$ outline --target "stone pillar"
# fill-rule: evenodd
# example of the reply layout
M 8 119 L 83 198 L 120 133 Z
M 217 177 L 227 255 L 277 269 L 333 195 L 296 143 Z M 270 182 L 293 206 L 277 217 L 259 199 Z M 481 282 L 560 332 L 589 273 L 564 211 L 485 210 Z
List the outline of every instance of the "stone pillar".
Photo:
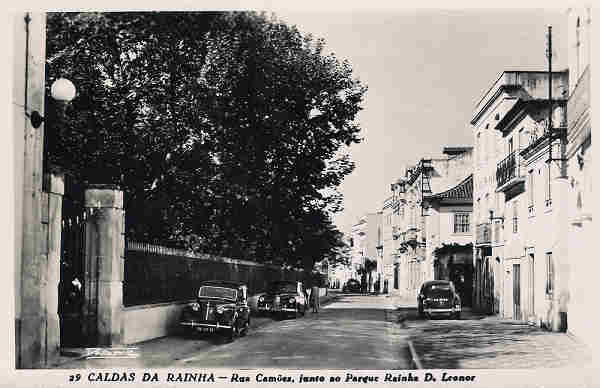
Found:
M 44 244 L 43 254 L 46 253 L 46 273 L 44 287 L 42 291 L 45 297 L 46 305 L 45 317 L 46 325 L 45 329 L 46 347 L 46 364 L 51 364 L 58 359 L 60 348 L 60 329 L 58 311 L 58 288 L 60 280 L 61 230 L 62 232 L 62 198 L 64 194 L 64 175 L 58 171 L 54 171 L 45 175 L 47 184 L 48 192 L 43 194 L 46 199 L 42 205 L 42 221 L 45 239 Z
M 15 265 L 14 270 L 15 288 L 15 363 L 17 368 L 43 368 L 45 364 L 45 299 L 42 287 L 45 277 L 46 264 L 41 245 L 43 240 L 41 216 L 42 192 L 42 162 L 44 126 L 33 128 L 28 117 L 31 111 L 37 110 L 40 114 L 44 114 L 45 66 L 45 23 L 46 17 L 44 13 L 18 13 L 14 14 L 13 22 L 14 48 L 12 57 L 13 65 L 13 86 L 12 91 L 15 176 Z
M 89 185 L 85 192 L 85 206 L 87 215 L 86 234 L 85 280 L 85 296 L 84 315 L 86 321 L 84 325 L 84 335 L 90 340 L 92 345 L 110 346 L 120 344 L 122 335 L 122 316 L 123 298 L 122 285 L 124 269 L 124 255 L 123 194 L 116 185 L 99 185 Z

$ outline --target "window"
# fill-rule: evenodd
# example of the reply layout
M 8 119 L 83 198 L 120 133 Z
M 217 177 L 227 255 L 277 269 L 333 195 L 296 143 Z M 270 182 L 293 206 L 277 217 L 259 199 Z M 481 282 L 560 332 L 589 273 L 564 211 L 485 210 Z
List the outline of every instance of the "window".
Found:
M 550 252 L 546 253 L 546 295 L 551 296 L 553 292 L 554 284 L 554 265 L 553 261 L 552 254 L 553 253 Z
M 534 206 L 535 193 L 534 192 L 534 174 L 533 170 L 529 172 L 528 179 L 527 187 L 529 202 L 529 209 L 530 213 L 533 210 Z
M 518 201 L 514 201 L 516 202 L 513 202 L 513 233 L 517 233 L 518 231 Z
M 470 214 L 468 213 L 455 213 L 454 216 L 454 233 L 469 233 L 470 231 Z
M 583 62 L 581 56 L 582 58 L 581 51 L 582 53 L 581 32 L 581 21 L 579 17 L 578 16 L 576 23 L 576 69 L 576 73 L 573 77 L 577 80 L 580 77 L 581 73 L 581 63 Z
M 482 157 L 483 151 L 481 147 L 481 133 L 477 133 L 476 141 L 476 145 L 477 159 L 480 164 L 483 159 Z
M 546 206 L 551 206 L 552 202 L 551 197 L 551 163 L 547 163 L 546 167 L 544 171 L 545 171 L 545 202 Z
M 513 138 L 511 137 L 508 141 L 508 155 L 512 154 L 513 152 L 514 145 L 513 144 Z
M 528 79 L 527 83 L 529 88 L 533 88 L 532 89 L 536 88 L 536 79 L 532 78 L 531 78 L 529 79 Z

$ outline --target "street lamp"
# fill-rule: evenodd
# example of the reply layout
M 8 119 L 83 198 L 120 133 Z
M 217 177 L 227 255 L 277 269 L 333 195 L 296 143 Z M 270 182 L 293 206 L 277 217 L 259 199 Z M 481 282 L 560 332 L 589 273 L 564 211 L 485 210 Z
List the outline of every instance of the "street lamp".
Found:
M 64 78 L 60 78 L 53 83 L 51 87 L 51 94 L 52 98 L 58 101 L 66 103 L 74 99 L 76 93 L 76 89 L 73 83 L 69 80 Z M 30 120 L 33 128 L 39 128 L 42 123 L 46 119 L 37 111 L 31 111 L 33 112 L 27 116 L 31 119 Z

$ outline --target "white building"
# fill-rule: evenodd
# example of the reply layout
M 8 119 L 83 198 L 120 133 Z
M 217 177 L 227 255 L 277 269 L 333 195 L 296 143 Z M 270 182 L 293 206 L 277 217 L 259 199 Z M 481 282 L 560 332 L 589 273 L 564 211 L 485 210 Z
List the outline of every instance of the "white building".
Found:
M 596 309 L 595 297 L 590 294 L 591 285 L 597 282 L 594 266 L 596 258 L 592 251 L 593 243 L 592 209 L 593 205 L 592 182 L 591 123 L 590 88 L 591 70 L 590 66 L 591 52 L 591 10 L 588 6 L 568 10 L 568 26 L 569 90 L 567 110 L 568 121 L 566 154 L 567 162 L 567 210 L 566 223 L 568 252 L 570 267 L 568 318 L 568 331 L 587 342 L 598 341 L 594 328 L 594 321 L 589 314 Z
M 434 280 L 449 280 L 453 282 L 461 298 L 463 306 L 472 307 L 473 279 L 473 253 L 472 244 L 473 222 L 472 212 L 473 194 L 473 179 L 470 167 L 464 172 L 469 174 L 465 179 L 456 185 L 444 191 L 426 196 L 424 200 L 427 208 L 426 227 L 426 256 L 433 262 L 434 274 Z
M 445 192 L 460 183 L 470 174 L 472 166 L 472 147 L 446 147 L 443 152 L 443 156 L 431 159 L 422 159 L 417 165 L 406 170 L 405 176 L 392 185 L 392 224 L 393 234 L 395 242 L 394 263 L 395 270 L 394 289 L 396 289 L 396 277 L 398 285 L 398 294 L 407 298 L 415 298 L 420 287 L 425 281 L 434 279 L 434 261 L 433 248 L 428 250 L 428 223 L 427 197 L 433 194 Z M 435 228 L 437 223 L 432 221 L 431 226 Z
M 521 265 L 527 265 L 525 247 L 530 248 L 532 243 L 525 240 L 526 226 L 523 220 L 528 219 L 529 203 L 524 195 L 526 174 L 535 168 L 537 172 L 550 183 L 551 179 L 546 169 L 534 166 L 537 161 L 531 153 L 522 159 L 521 153 L 533 139 L 541 139 L 543 134 L 542 128 L 547 114 L 543 108 L 548 96 L 548 73 L 544 71 L 505 71 L 495 81 L 477 104 L 471 122 L 473 129 L 475 147 L 473 177 L 474 191 L 473 196 L 473 212 L 475 220 L 474 247 L 475 282 L 474 305 L 477 309 L 510 317 L 523 317 L 522 295 L 525 299 L 528 292 L 522 292 L 521 279 L 527 284 L 531 272 L 527 268 L 521 275 Z M 553 96 L 561 100 L 562 108 L 566 96 L 567 72 L 554 73 L 552 84 Z M 551 177 L 559 176 L 554 164 Z M 538 145 L 547 149 L 547 144 L 539 140 Z M 537 273 L 540 277 L 545 272 L 540 268 Z M 546 208 L 545 201 L 538 209 Z M 557 196 L 560 190 L 552 189 Z M 538 184 L 540 191 L 545 186 Z M 542 224 L 551 228 L 553 224 Z M 551 232 L 545 231 L 544 238 Z M 556 259 L 556 251 L 552 257 Z
M 553 135 L 550 149 L 548 126 L 550 110 L 549 99 L 529 97 L 529 94 L 539 94 L 530 79 L 538 80 L 538 74 L 527 73 L 521 81 L 529 83 L 531 87 L 526 90 L 519 88 L 520 93 L 513 99 L 506 99 L 501 106 L 509 106 L 493 127 L 503 135 L 500 149 L 504 150 L 496 169 L 496 192 L 505 209 L 499 209 L 504 218 L 504 227 L 500 228 L 498 252 L 502 251 L 503 275 L 503 297 L 502 315 L 507 318 L 530 321 L 537 324 L 558 329 L 565 326 L 566 302 L 568 291 L 568 260 L 564 226 L 565 195 L 563 154 L 565 141 Z M 560 93 L 556 93 L 552 103 L 553 128 L 566 127 L 566 93 L 569 75 L 564 71 L 553 73 L 553 82 L 563 85 Z

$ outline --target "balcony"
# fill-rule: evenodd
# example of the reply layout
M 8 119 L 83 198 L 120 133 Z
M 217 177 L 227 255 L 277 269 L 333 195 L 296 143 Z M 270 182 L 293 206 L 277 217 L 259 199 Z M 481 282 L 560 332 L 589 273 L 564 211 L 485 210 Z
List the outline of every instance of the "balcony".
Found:
M 518 154 L 514 151 L 497 165 L 496 175 L 497 187 L 497 191 L 502 191 L 506 192 L 518 184 L 524 183 L 525 177 L 521 175 Z
M 483 224 L 477 225 L 476 232 L 476 243 L 477 245 L 481 245 L 490 244 L 491 242 L 491 224 L 489 223 L 485 223 Z

